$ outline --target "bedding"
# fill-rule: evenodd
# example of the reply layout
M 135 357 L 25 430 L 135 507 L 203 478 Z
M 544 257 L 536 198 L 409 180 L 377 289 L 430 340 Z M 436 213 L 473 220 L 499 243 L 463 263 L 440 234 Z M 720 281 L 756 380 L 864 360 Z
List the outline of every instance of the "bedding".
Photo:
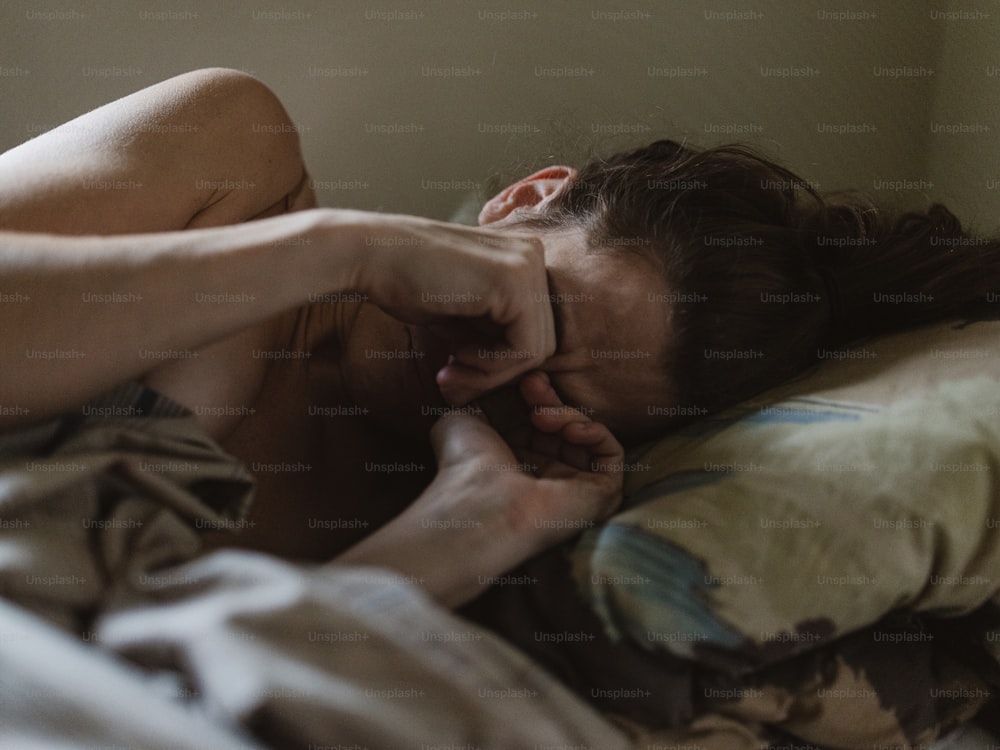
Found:
M 627 748 L 627 736 L 532 662 L 491 634 L 439 608 L 412 583 L 379 568 L 297 565 L 239 550 L 201 554 L 200 530 L 240 527 L 254 486 L 247 471 L 204 435 L 189 412 L 161 396 L 131 383 L 78 412 L 0 437 L 0 747 L 21 750 L 63 748 L 279 748 L 558 747 Z
M 667 742 L 702 742 L 735 726 L 764 742 L 792 741 L 818 747 L 916 746 L 928 743 L 983 711 L 996 711 L 1000 670 L 1000 323 L 981 322 L 967 325 L 948 323 L 863 344 L 851 350 L 825 353 L 827 361 L 804 377 L 716 417 L 697 422 L 630 454 L 625 503 L 618 513 L 565 547 L 533 561 L 519 574 L 539 580 L 538 586 L 494 590 L 468 609 L 469 616 L 496 628 L 605 711 L 633 722 Z M 581 635 L 567 643 L 573 622 Z
M 630 456 L 626 503 L 612 519 L 495 582 L 493 589 L 458 616 L 439 609 L 409 582 L 379 569 L 304 566 L 246 552 L 201 553 L 200 530 L 240 527 L 254 487 L 247 471 L 203 435 L 183 408 L 133 384 L 87 406 L 83 413 L 54 420 L 0 438 L 0 747 L 417 747 L 423 746 L 624 748 L 909 747 L 924 745 L 994 708 L 1000 658 L 997 461 L 1000 402 L 999 323 L 942 326 L 873 342 L 822 366 L 801 380 L 637 450 Z

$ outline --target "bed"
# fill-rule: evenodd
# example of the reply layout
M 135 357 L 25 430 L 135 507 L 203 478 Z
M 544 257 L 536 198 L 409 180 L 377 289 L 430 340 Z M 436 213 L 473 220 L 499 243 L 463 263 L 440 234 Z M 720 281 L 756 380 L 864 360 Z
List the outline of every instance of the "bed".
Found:
M 59 419 L 0 439 L 0 746 L 15 748 L 94 747 L 512 748 L 995 747 L 996 693 L 1000 680 L 1000 322 L 945 323 L 826 354 L 818 368 L 786 386 L 639 448 L 630 456 L 625 503 L 615 517 L 517 569 L 457 615 L 438 608 L 413 582 L 379 569 L 298 565 L 242 550 L 199 554 L 199 529 L 237 527 L 246 509 L 252 478 L 168 404 L 145 404 L 141 420 L 119 411 L 148 397 L 127 387 L 96 404 L 87 430 Z
M 494 590 L 471 608 L 469 615 L 498 629 L 604 712 L 642 726 L 654 743 L 732 747 L 787 743 L 805 747 L 925 747 L 976 717 L 996 716 L 1000 634 L 1000 323 L 947 323 L 823 353 L 820 365 L 795 381 L 641 448 L 627 458 L 626 504 L 612 519 L 517 572 L 540 583 Z

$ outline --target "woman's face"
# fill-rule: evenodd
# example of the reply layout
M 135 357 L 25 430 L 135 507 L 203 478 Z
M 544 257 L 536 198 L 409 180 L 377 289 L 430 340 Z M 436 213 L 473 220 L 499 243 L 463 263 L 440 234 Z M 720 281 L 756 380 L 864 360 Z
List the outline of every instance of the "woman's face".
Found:
M 555 389 L 567 404 L 583 409 L 590 417 L 607 425 L 623 441 L 644 437 L 666 424 L 663 415 L 677 399 L 665 370 L 670 337 L 672 308 L 663 274 L 653 261 L 635 248 L 595 248 L 584 230 L 576 227 L 545 231 L 531 230 L 532 220 L 547 212 L 551 204 L 579 177 L 575 168 L 559 165 L 546 167 L 517 181 L 486 202 L 479 216 L 479 223 L 496 230 L 533 234 L 543 241 L 558 342 L 557 352 L 540 368 L 549 373 Z
M 656 409 L 674 403 L 664 368 L 670 328 L 670 305 L 664 302 L 667 290 L 661 274 L 652 262 L 633 250 L 592 249 L 581 230 L 569 230 L 532 232 L 544 245 L 549 281 L 548 303 L 552 305 L 557 337 L 557 351 L 539 367 L 549 374 L 554 388 L 567 405 L 581 408 L 588 416 L 607 425 L 622 440 L 644 436 L 663 422 Z M 366 376 L 354 382 L 360 402 L 372 409 L 371 416 L 396 432 L 411 435 L 426 434 L 429 424 L 447 408 L 434 382 L 434 373 L 446 363 L 450 345 L 426 327 L 401 323 L 371 304 L 364 304 L 356 319 L 352 336 L 358 350 L 355 357 Z M 514 385 L 481 400 L 482 409 L 497 422 L 503 413 L 517 411 L 521 400 Z M 412 350 L 420 355 L 412 360 L 363 359 L 362 344 L 365 352 L 375 348 Z M 494 227 L 519 234 L 529 231 L 512 224 Z
M 656 415 L 673 400 L 665 366 L 671 321 L 666 284 L 654 261 L 631 249 L 592 248 L 584 231 L 574 228 L 542 235 L 549 278 L 549 293 L 556 325 L 558 351 L 539 368 L 547 372 L 557 392 L 567 404 L 584 409 L 589 416 L 611 428 L 621 438 L 647 433 L 652 425 L 663 423 Z
M 677 399 L 664 368 L 671 329 L 669 295 L 663 275 L 652 260 L 632 248 L 594 248 L 584 230 L 574 227 L 552 230 L 530 229 L 530 220 L 545 212 L 549 204 L 578 177 L 574 168 L 556 165 L 538 171 L 507 187 L 484 205 L 478 222 L 495 230 L 538 237 L 543 243 L 549 280 L 549 299 L 556 325 L 557 350 L 540 368 L 549 374 L 555 390 L 567 404 L 581 409 L 596 421 L 606 424 L 623 442 L 645 437 L 666 423 L 662 415 Z M 365 363 L 368 396 L 387 414 L 421 412 L 416 424 L 396 417 L 390 421 L 414 435 L 446 407 L 433 378 L 446 361 L 451 347 L 427 328 L 402 324 L 371 305 L 362 305 L 367 311 L 357 317 L 363 334 L 354 340 L 394 342 L 422 354 L 412 363 Z M 513 385 L 480 401 L 486 413 L 497 415 L 516 409 L 520 399 Z

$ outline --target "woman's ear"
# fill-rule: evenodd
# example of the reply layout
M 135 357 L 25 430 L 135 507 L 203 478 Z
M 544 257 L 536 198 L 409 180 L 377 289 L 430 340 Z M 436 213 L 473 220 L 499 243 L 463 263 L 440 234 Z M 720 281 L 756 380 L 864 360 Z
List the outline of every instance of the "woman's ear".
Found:
M 551 166 L 536 172 L 509 186 L 488 201 L 483 207 L 478 217 L 479 225 L 487 225 L 506 219 L 516 208 L 526 208 L 539 213 L 548 202 L 578 176 L 577 170 L 567 166 Z

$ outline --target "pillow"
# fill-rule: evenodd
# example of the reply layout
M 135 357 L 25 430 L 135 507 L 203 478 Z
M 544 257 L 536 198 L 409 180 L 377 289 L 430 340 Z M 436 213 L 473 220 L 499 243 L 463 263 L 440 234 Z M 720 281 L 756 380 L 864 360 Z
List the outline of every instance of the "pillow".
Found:
M 464 611 L 515 643 L 594 705 L 639 730 L 649 746 L 734 747 L 732 731 L 776 745 L 851 748 L 924 746 L 975 715 L 1000 691 L 1000 491 L 1000 323 L 981 322 L 969 325 L 945 324 L 869 342 L 854 349 L 823 353 L 825 361 L 801 378 L 716 417 L 691 425 L 629 455 L 623 508 L 609 520 L 567 544 L 532 560 Z
M 950 323 L 892 336 L 848 350 L 825 353 L 827 359 L 806 376 L 717 417 L 700 421 L 630 455 L 624 507 L 608 522 L 583 534 L 570 551 L 574 579 L 610 637 L 729 670 L 755 669 L 876 622 L 895 609 L 955 617 L 998 599 L 1000 574 L 1000 322 L 979 322 L 967 325 Z

